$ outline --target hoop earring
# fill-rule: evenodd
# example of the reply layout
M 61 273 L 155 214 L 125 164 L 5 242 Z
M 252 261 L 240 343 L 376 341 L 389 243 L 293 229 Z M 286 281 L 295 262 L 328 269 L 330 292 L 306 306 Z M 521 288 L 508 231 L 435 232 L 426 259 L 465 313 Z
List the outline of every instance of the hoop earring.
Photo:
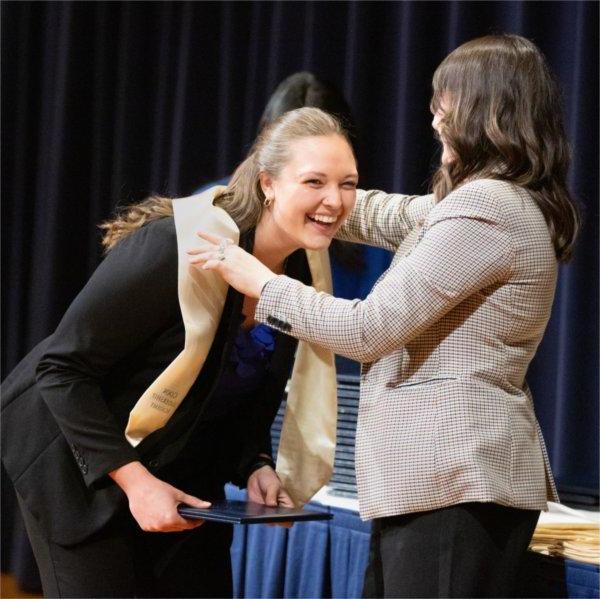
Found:
M 263 202 L 264 207 L 267 208 L 271 205 L 272 201 L 273 201 L 271 197 L 265 197 L 264 201 Z

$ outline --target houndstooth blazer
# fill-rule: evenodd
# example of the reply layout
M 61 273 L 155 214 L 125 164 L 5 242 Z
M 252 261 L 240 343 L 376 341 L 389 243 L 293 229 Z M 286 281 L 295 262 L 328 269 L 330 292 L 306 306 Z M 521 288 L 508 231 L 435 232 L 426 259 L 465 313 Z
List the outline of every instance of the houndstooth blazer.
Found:
M 466 184 L 435 205 L 432 196 L 405 196 L 374 191 L 358 193 L 356 207 L 341 232 L 340 238 L 395 250 L 396 255 L 365 301 L 338 299 L 280 275 L 265 285 L 254 317 L 298 338 L 318 343 L 363 364 L 356 445 L 356 466 L 360 512 L 365 519 L 429 510 L 465 502 L 490 502 L 526 509 L 546 509 L 546 501 L 558 499 L 544 443 L 524 377 L 549 320 L 557 276 L 557 262 L 545 218 L 526 191 L 507 182 L 479 180 Z

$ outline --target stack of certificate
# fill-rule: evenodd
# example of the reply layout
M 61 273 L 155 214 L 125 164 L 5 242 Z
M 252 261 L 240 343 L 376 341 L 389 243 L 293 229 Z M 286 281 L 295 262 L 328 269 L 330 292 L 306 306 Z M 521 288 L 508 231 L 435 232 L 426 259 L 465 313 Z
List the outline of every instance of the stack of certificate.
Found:
M 549 511 L 542 514 L 533 536 L 530 546 L 530 550 L 552 556 L 572 559 L 587 563 L 600 565 L 600 518 L 597 512 L 590 512 L 582 510 L 574 510 L 565 506 L 549 502 Z
M 359 377 L 347 375 L 338 375 L 338 406 L 337 437 L 334 470 L 331 480 L 328 485 L 330 494 L 356 498 L 357 494 L 355 467 L 355 448 L 356 428 L 358 416 L 359 390 Z

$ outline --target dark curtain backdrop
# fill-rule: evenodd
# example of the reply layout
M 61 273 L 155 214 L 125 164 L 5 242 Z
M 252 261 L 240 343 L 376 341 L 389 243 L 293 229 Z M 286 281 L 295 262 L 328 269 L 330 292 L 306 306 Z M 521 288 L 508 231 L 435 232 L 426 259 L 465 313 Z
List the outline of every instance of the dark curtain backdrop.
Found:
M 98 223 L 108 217 L 117 204 L 141 199 L 150 192 L 186 195 L 203 183 L 227 175 L 250 147 L 263 106 L 279 81 L 296 70 L 310 70 L 340 86 L 349 101 L 358 124 L 361 185 L 399 192 L 424 193 L 439 153 L 432 138 L 428 106 L 432 72 L 447 53 L 465 40 L 491 32 L 515 32 L 533 39 L 545 53 L 563 88 L 567 130 L 573 146 L 572 189 L 584 211 L 585 223 L 573 262 L 562 268 L 552 318 L 529 377 L 557 480 L 563 489 L 598 492 L 598 2 L 2 2 L 2 364 L 4 376 L 33 345 L 53 331 L 62 314 L 100 260 Z M 11 535 L 13 518 L 5 515 L 3 527 L 4 548 L 23 542 L 19 527 Z M 361 280 L 370 282 L 386 264 L 379 254 Z M 12 512 L 12 498 L 5 493 L 4 512 Z

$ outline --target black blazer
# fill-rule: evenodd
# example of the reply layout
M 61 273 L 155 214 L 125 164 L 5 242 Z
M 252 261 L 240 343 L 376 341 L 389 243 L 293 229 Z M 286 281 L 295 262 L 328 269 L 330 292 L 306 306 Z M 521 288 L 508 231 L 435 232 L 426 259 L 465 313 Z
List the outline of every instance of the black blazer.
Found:
M 209 457 L 222 481 L 231 480 L 243 486 L 248 469 L 259 453 L 271 452 L 269 430 L 282 398 L 298 341 L 277 332 L 271 370 L 263 392 L 257 401 L 202 429 L 202 420 L 210 420 L 211 397 L 240 325 L 243 297 L 230 287 L 215 339 L 199 377 L 166 426 L 148 436 L 135 449 L 125 440 L 124 431 L 130 410 L 145 390 L 184 347 L 184 329 L 177 296 L 177 245 L 173 218 L 166 218 L 151 222 L 122 240 L 111 250 L 68 309 L 54 334 L 35 347 L 8 376 L 2 386 L 2 461 L 19 494 L 50 540 L 63 544 L 77 543 L 102 527 L 124 503 L 125 495 L 106 473 L 137 459 L 160 477 L 180 453 L 195 427 L 210 437 L 214 454 Z M 298 251 L 289 258 L 287 273 L 306 282 L 311 280 L 304 252 Z M 254 237 L 252 232 L 242 235 L 239 244 L 251 251 Z

